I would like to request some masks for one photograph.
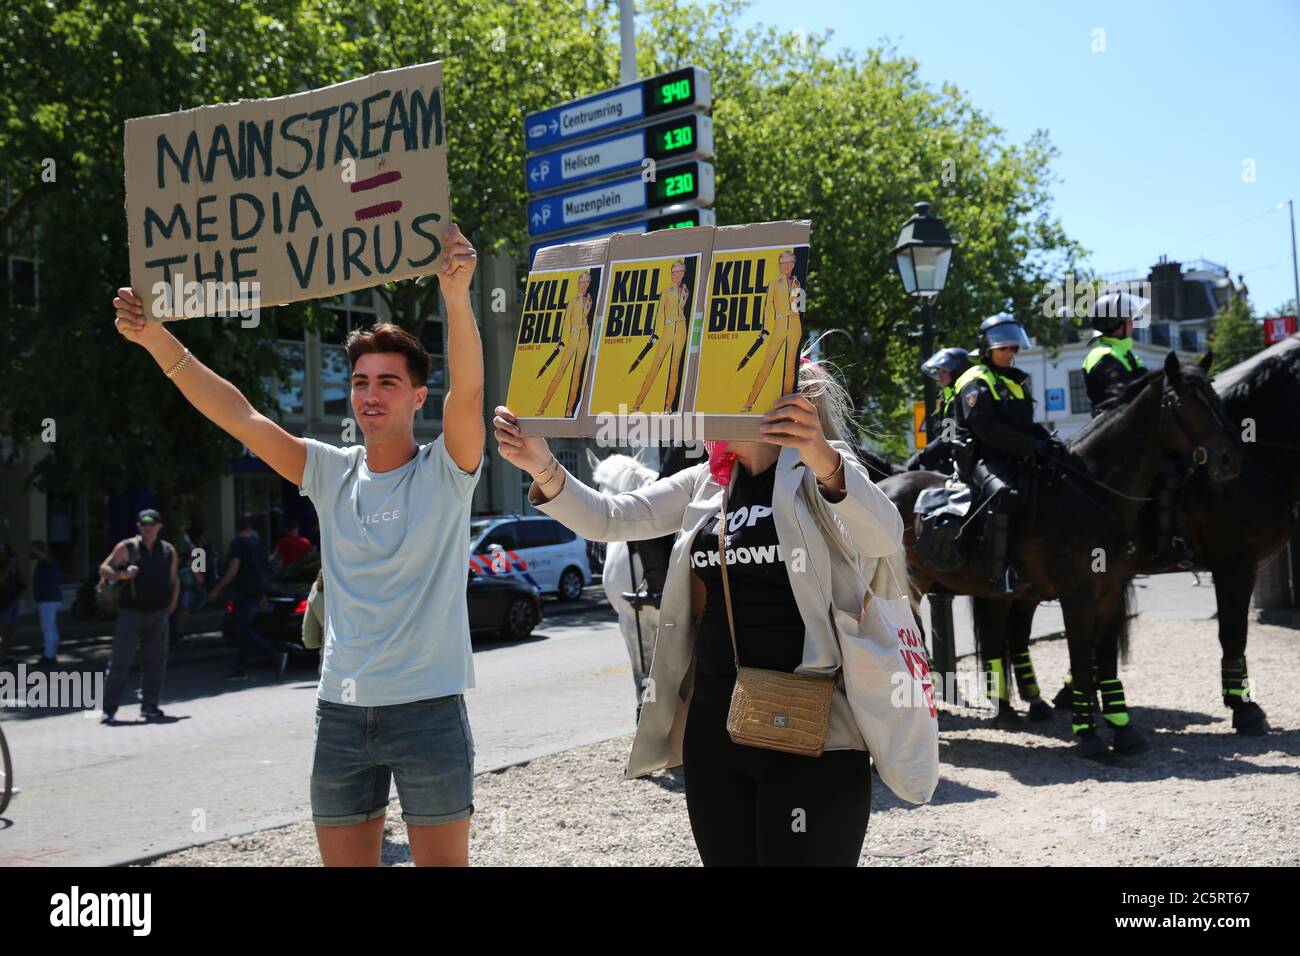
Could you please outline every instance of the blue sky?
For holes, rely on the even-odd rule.
[[[1069,235],[1090,250],[1090,264],[1100,272],[1143,271],[1163,253],[1184,262],[1203,257],[1244,274],[1257,315],[1270,311],[1293,296],[1290,231],[1286,207],[1269,209],[1288,198],[1300,201],[1300,0],[1221,2],[1061,2],[864,0],[755,0],[744,20],[813,32],[832,30],[831,47],[861,50],[886,38],[920,63],[922,76],[931,83],[954,82],[1015,141],[1023,141],[1035,128],[1046,128],[1061,154],[1056,161],[1055,208]],[[1095,29],[1104,30],[1105,52],[1093,53]],[[1254,182],[1243,182],[1244,160],[1254,160]]]

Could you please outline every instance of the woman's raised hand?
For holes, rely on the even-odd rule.
[[[552,454],[546,441],[542,438],[521,436],[516,417],[505,405],[498,405],[495,410],[493,421],[495,437],[499,444],[499,450],[502,457],[519,468],[534,476],[549,465],[552,459]]]

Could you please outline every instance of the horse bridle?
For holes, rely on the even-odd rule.
[[[1172,383],[1167,383],[1161,402],[1163,408],[1171,409],[1173,419],[1191,447],[1190,458],[1194,468],[1204,466],[1209,458],[1205,440],[1221,435],[1230,442],[1236,442],[1235,431],[1228,419],[1216,402],[1206,399],[1205,404],[1214,422],[1214,426],[1199,432],[1192,431],[1179,411],[1183,406],[1184,400]],[[1186,380],[1191,388],[1200,391],[1209,387],[1195,380]],[[1180,457],[1184,457],[1184,453],[1179,452]]]

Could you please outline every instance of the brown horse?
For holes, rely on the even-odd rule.
[[[1089,423],[1070,443],[1068,456],[1031,484],[1026,504],[1014,521],[1007,549],[1038,598],[1061,600],[1074,680],[1072,705],[1077,754],[1093,760],[1114,759],[1093,727],[1092,710],[1095,685],[1103,691],[1103,717],[1113,729],[1115,752],[1128,754],[1147,749],[1144,738],[1131,723],[1117,676],[1118,658],[1127,641],[1128,583],[1138,567],[1133,539],[1140,511],[1162,461],[1171,452],[1195,455],[1216,482],[1235,477],[1241,467],[1241,453],[1222,406],[1200,367],[1183,368],[1172,351],[1162,366],[1129,385],[1113,410]],[[915,531],[909,527],[904,534],[914,594],[927,593],[936,582],[954,593],[1006,599],[986,581],[979,561],[951,574],[927,567],[914,551]],[[911,514],[920,491],[943,484],[944,477],[931,472],[910,472],[887,479],[879,484],[903,514]]]

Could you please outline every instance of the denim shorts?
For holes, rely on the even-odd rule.
[[[404,821],[413,825],[438,825],[469,817],[472,813],[474,745],[462,694],[402,704],[372,707],[327,702],[318,698],[315,720],[316,731],[310,775],[310,797],[314,824],[325,826],[348,826],[385,815],[391,783],[395,778]]]

